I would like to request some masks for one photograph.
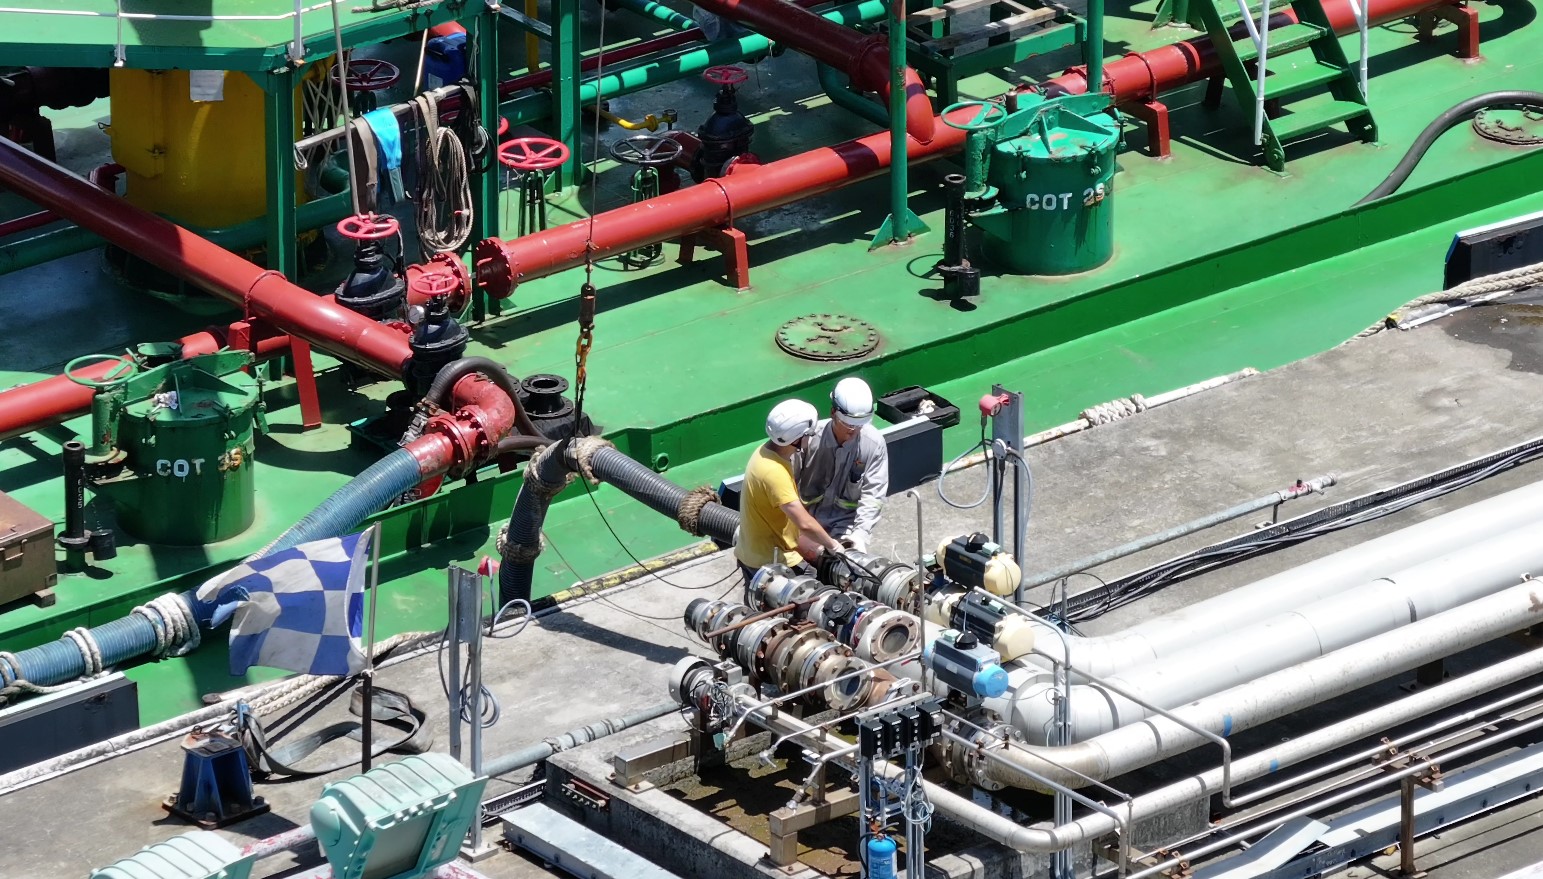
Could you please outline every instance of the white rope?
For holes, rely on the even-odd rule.
[[[19,659],[14,653],[7,651],[0,651],[0,686],[6,686],[21,679],[21,668]]]
[[[81,676],[85,679],[95,678],[103,672],[103,666],[101,650],[90,630],[84,627],[76,627],[65,632],[63,637],[71,641],[80,652],[85,666],[85,673]]]
[[[420,188],[417,210],[417,232],[420,244],[425,254],[457,251],[466,244],[471,234],[473,211],[466,150],[456,134],[447,126],[430,126],[424,150],[425,162],[420,179]],[[472,112],[472,108],[465,108],[461,112]]]
[[[1119,398],[1085,409],[1081,414],[1082,418],[1089,422],[1089,426],[1098,426],[1116,421],[1126,417],[1144,412],[1148,408],[1144,397],[1138,393],[1126,398]]]
[[[1528,265],[1472,279],[1447,290],[1427,294],[1410,301],[1392,312],[1386,317],[1352,337],[1352,341],[1375,335],[1387,329],[1398,327],[1407,311],[1425,306],[1449,303],[1466,303],[1473,304],[1495,300],[1520,290],[1543,283],[1543,262]]]
[[[179,594],[168,593],[157,597],[147,604],[135,607],[130,614],[142,616],[155,631],[157,642],[153,655],[158,658],[185,655],[198,648],[201,642],[201,631],[190,607]]]

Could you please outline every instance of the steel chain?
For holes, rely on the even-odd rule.
[[[579,332],[576,344],[575,362],[576,366],[575,379],[575,428],[582,422],[584,401],[587,381],[587,359],[593,344],[593,333],[596,304],[596,288],[587,279],[581,289],[579,312]]]

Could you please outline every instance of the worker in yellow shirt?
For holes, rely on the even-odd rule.
[[[800,501],[793,469],[794,456],[814,432],[819,414],[813,405],[800,400],[786,400],[774,407],[766,420],[767,441],[752,454],[745,471],[740,504],[741,520],[735,547],[735,554],[748,591],[750,581],[762,566],[776,562],[797,568],[805,558],[813,560],[825,551],[841,551],[842,545],[830,536]]]

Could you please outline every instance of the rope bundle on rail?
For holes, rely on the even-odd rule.
[[[440,125],[437,101],[426,92],[413,100],[423,127],[423,134],[419,155],[419,191],[417,197],[417,234],[424,254],[458,251],[468,242],[472,229],[473,208],[467,149],[452,127]]]

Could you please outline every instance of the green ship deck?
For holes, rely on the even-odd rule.
[[[600,303],[586,409],[619,447],[683,485],[712,484],[741,470],[770,404],[793,394],[818,403],[837,376],[857,372],[879,391],[919,384],[963,406],[964,421],[945,435],[946,451],[958,454],[977,440],[972,402],[994,382],[1024,391],[1030,431],[1067,421],[1087,406],[1134,393],[1151,395],[1246,367],[1268,369],[1331,348],[1406,301],[1441,287],[1443,254],[1458,230],[1543,210],[1543,152],[1493,144],[1459,128],[1437,142],[1400,194],[1359,209],[1350,207],[1388,173],[1416,135],[1438,111],[1478,93],[1543,83],[1543,56],[1531,31],[1535,1],[1482,4],[1483,61],[1458,61],[1446,27],[1433,42],[1416,42],[1407,22],[1373,29],[1370,94],[1380,127],[1380,146],[1329,133],[1289,150],[1289,177],[1258,167],[1246,135],[1252,119],[1228,97],[1217,112],[1200,107],[1204,83],[1162,97],[1174,111],[1173,158],[1160,162],[1141,153],[1145,134],[1129,125],[1114,196],[1116,257],[1096,272],[1054,280],[988,275],[974,301],[949,301],[926,272],[941,255],[940,230],[902,248],[865,249],[887,208],[885,177],[736,223],[750,238],[752,289],[741,294],[722,281],[722,258],[707,251],[691,266],[676,265],[671,244],[662,263],[640,272],[607,260],[595,268]],[[178,549],[137,545],[120,532],[120,554],[101,571],[61,577],[55,607],[12,606],[0,613],[0,646],[14,651],[55,639],[69,627],[104,623],[162,592],[190,588],[262,545],[380,454],[356,443],[342,424],[380,413],[388,382],[351,388],[341,369],[321,376],[326,428],[302,432],[291,386],[271,386],[266,395],[274,430],[257,445],[258,520],[246,534],[217,545]],[[210,321],[118,289],[91,252],[0,277],[12,323],[0,339],[0,384],[8,386],[55,374],[71,356],[180,336]],[[518,491],[519,475],[486,472],[475,482],[381,514],[386,538],[381,636],[444,626],[444,566],[487,555]],[[548,594],[691,542],[675,525],[606,486],[569,489],[546,519],[548,550],[539,561],[537,594]],[[791,52],[757,65],[739,99],[757,124],[754,150],[768,160],[872,132],[871,126],[832,106],[815,83],[812,62]],[[579,270],[521,285],[501,314],[475,326],[470,354],[490,355],[518,375],[572,372]],[[135,666],[146,723],[196,708],[201,695],[242,684],[227,674],[222,635],[185,660]],[[85,430],[84,419],[0,445],[0,489],[47,516],[62,519],[59,447]],[[849,314],[874,323],[883,338],[876,352],[857,362],[821,363],[794,359],[775,346],[772,333],[790,318],[823,311]],[[710,86],[691,80],[611,102],[622,117],[680,107],[683,127],[694,127],[711,100]],[[82,171],[101,160],[103,102],[60,121],[61,160]],[[628,201],[626,174],[603,162],[598,181],[554,203],[553,223]],[[1150,30],[1151,4],[1110,10],[1109,55],[1155,45],[1192,32]],[[913,208],[934,231],[942,229],[941,161],[912,171]],[[1009,81],[982,75],[964,83],[971,97],[998,95]],[[1056,57],[1024,69],[1056,73],[1074,58]],[[1311,417],[1312,401],[1277,415],[1284,420]],[[503,221],[511,235],[515,191],[508,191]],[[7,214],[29,209],[4,195]],[[628,133],[610,127],[600,135],[608,142]]]

